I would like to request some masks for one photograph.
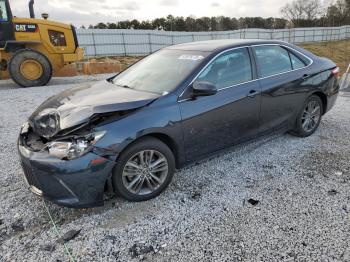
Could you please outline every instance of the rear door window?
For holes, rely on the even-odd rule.
[[[4,22],[8,21],[7,9],[6,8],[5,2],[4,0],[0,0],[0,22]]]
[[[250,57],[247,48],[240,48],[230,51],[226,52],[217,58],[201,73],[197,79],[197,81],[202,81],[209,82],[215,85],[218,89],[228,87],[242,83],[252,80],[252,70],[251,66]]]
[[[257,62],[258,67],[260,71],[261,77],[265,77],[285,72],[292,70],[291,60],[289,56],[289,52],[285,49],[277,45],[267,45],[263,46],[257,46],[253,47],[256,56]]]

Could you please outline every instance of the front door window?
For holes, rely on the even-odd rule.
[[[214,61],[201,73],[197,79],[197,81],[204,81],[209,82],[213,84],[219,89],[228,87],[243,83],[252,80],[252,72],[249,54],[247,48],[239,48],[226,52],[221,55]]]

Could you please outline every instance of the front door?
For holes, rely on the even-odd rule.
[[[247,48],[238,48],[224,53],[218,57],[202,71],[195,81],[199,81],[210,82],[216,86],[218,91],[215,95],[198,97],[191,99],[180,100],[179,104],[181,112],[186,155],[187,160],[191,160],[239,142],[257,134],[260,105],[260,87],[258,81],[251,81],[253,77],[251,62],[248,50]]]

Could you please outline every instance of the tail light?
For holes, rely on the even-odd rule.
[[[340,72],[339,67],[337,67],[332,70],[332,74],[336,77],[339,77],[340,76]]]

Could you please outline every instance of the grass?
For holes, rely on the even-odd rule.
[[[344,73],[346,69],[350,62],[350,40],[344,40],[342,41],[335,41],[315,43],[304,44],[300,44],[299,46],[319,56],[328,58],[335,62],[339,67],[342,73]]]
[[[341,41],[335,41],[323,42],[304,44],[300,44],[299,46],[319,56],[328,58],[335,62],[339,67],[342,73],[344,73],[347,67],[350,62],[350,40],[343,40]],[[118,56],[120,57],[97,58],[98,61],[120,61],[122,68],[125,68],[142,58],[142,56]]]

